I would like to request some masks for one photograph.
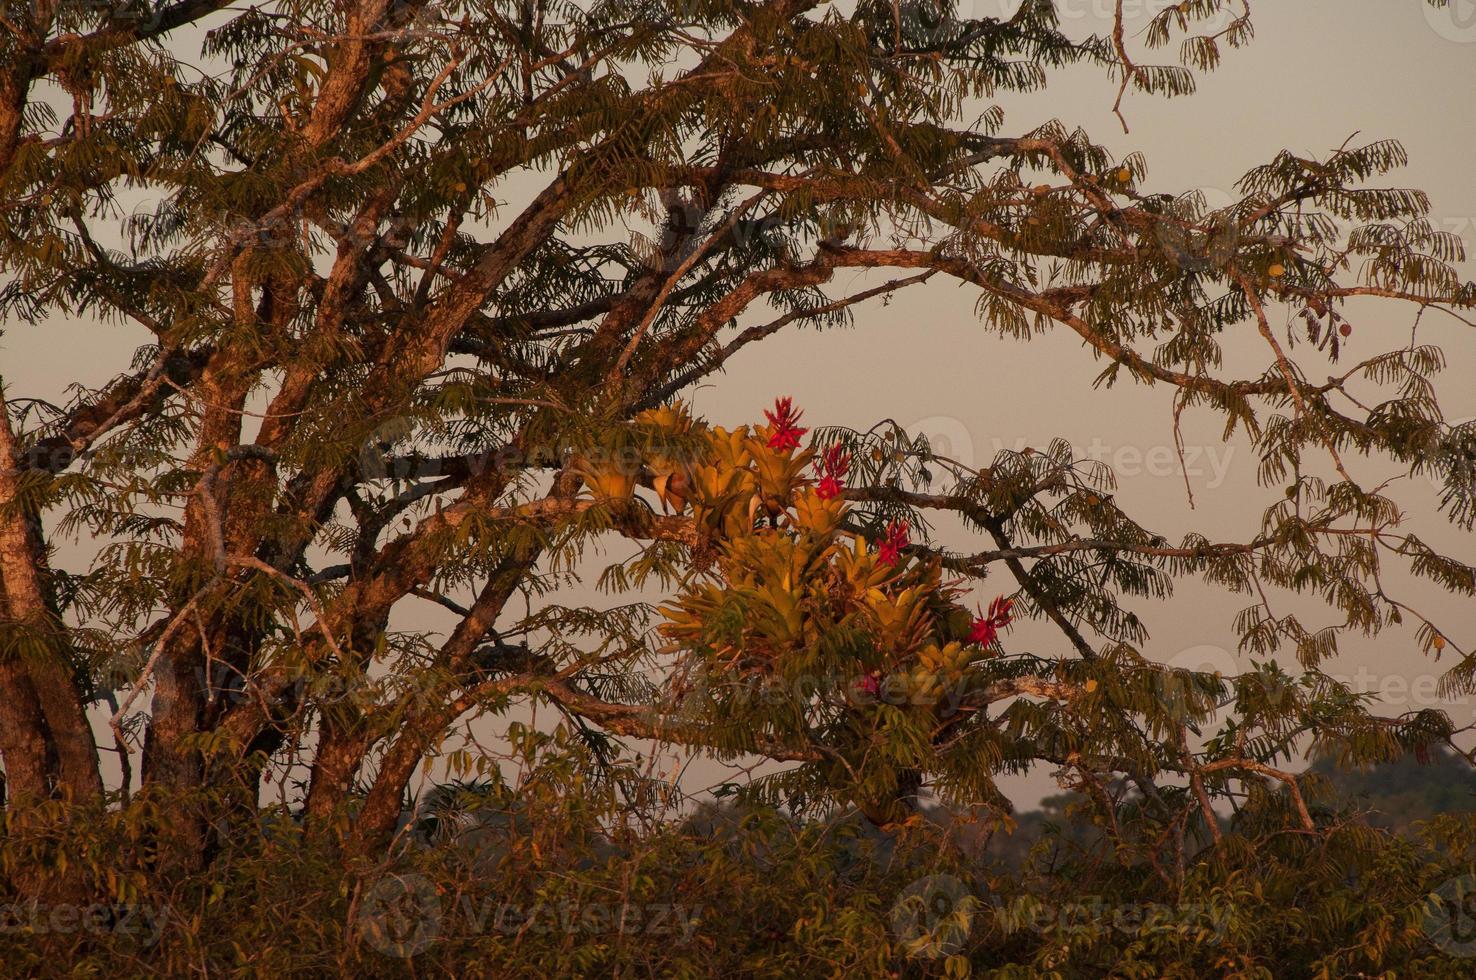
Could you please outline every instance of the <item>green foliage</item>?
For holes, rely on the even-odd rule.
[[[1064,68],[1096,68],[1116,87],[1120,115],[1149,95],[1182,96],[1254,32],[1242,0],[1187,0],[1156,12],[1139,42],[1117,15],[1099,35],[1073,37],[1056,0],[1029,0],[997,18],[952,2],[420,0],[138,6],[5,1],[0,36],[0,307],[8,331],[75,317],[144,338],[130,366],[56,404],[24,396],[12,371],[0,396],[0,660],[6,900],[166,909],[167,935],[149,945],[113,926],[0,932],[19,971],[391,974],[775,975],[1456,975],[1458,952],[1425,901],[1472,871],[1470,820],[1440,817],[1403,836],[1367,826],[1325,791],[1323,773],[1460,748],[1464,730],[1433,708],[1391,717],[1324,669],[1345,637],[1414,633],[1451,696],[1476,691],[1468,622],[1437,622],[1416,590],[1471,598],[1476,571],[1450,542],[1476,525],[1476,427],[1444,417],[1435,384],[1459,359],[1420,337],[1423,320],[1476,308],[1460,240],[1435,226],[1426,194],[1387,183],[1407,158],[1398,142],[1369,138],[1312,158],[1285,150],[1244,175],[1227,202],[1150,186],[1148,162],[1045,115],[1016,124],[993,99],[1042,92]],[[1104,363],[1098,381],[1170,388],[1175,436],[1184,412],[1212,417],[1251,448],[1265,499],[1240,541],[1164,533],[1118,506],[1114,473],[1059,440],[977,461],[951,459],[890,421],[809,432],[787,398],[759,419],[698,419],[679,399],[745,348],[789,329],[847,326],[860,306],[937,278],[976,289],[978,322],[1003,345],[1066,329]],[[396,896],[457,910],[703,907],[688,941],[603,927],[450,930],[406,960],[383,954]],[[1248,600],[1225,633],[1253,662],[1239,677],[1175,669],[1146,657],[1159,602],[1194,578]],[[1048,769],[1075,795],[1024,861],[957,846],[960,827],[1010,828],[1004,777]],[[728,765],[736,808],[690,813],[650,745],[686,745]],[[1407,309],[1415,325],[1388,350],[1350,323],[1351,304],[1376,299]],[[1405,523],[1401,480],[1433,480],[1449,528],[1416,536]],[[1023,618],[1055,631],[1028,652],[1007,631]],[[944,546],[931,520],[953,520],[983,544]],[[940,888],[950,914],[927,918]]]
[[[0,847],[7,863],[40,846],[57,862],[76,862],[99,880],[76,918],[61,916],[56,895],[34,906],[12,891],[0,892],[7,919],[0,950],[17,975],[111,972],[183,974],[206,962],[220,975],[533,976],[557,974],[707,976],[736,973],[759,976],[1228,976],[1465,975],[1461,949],[1433,945],[1430,895],[1476,871],[1476,827],[1470,811],[1408,826],[1402,838],[1347,819],[1321,837],[1284,833],[1285,794],[1257,791],[1223,827],[1223,843],[1197,850],[1165,879],[1122,850],[1087,797],[1062,797],[1044,817],[1026,813],[1016,830],[984,812],[969,816],[940,814],[885,835],[854,814],[822,822],[801,821],[763,807],[707,805],[678,820],[643,827],[619,818],[629,810],[614,787],[639,794],[640,775],[627,769],[603,790],[582,782],[590,750],[576,742],[538,737],[529,746],[530,768],[515,786],[495,779],[442,785],[427,795],[394,858],[347,870],[336,853],[315,847],[288,813],[264,813],[240,823],[209,876],[169,890],[129,864],[147,853],[146,806],[121,814],[41,813],[9,823]],[[1007,860],[994,844],[1002,839],[1016,850]]]

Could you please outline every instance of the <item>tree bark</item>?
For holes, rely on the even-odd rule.
[[[12,655],[0,655],[0,759],[5,765],[4,782],[0,786],[0,805],[12,806],[49,797],[52,790],[52,777],[55,767],[54,753],[51,749],[40,705],[30,678],[24,668]]]
[[[4,608],[0,612],[4,625],[31,653],[8,658],[7,696],[14,689],[19,713],[10,724],[20,724],[31,695],[39,708],[57,760],[57,788],[79,803],[100,799],[103,790],[95,741],[70,665],[66,662],[67,634],[48,599],[42,576],[44,552],[37,525],[21,500],[20,455],[4,395],[0,390],[0,580],[3,584]],[[14,744],[23,769],[34,768],[36,736],[20,736]],[[23,669],[31,684],[29,695],[14,674]]]

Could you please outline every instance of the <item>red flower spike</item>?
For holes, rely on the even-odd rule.
[[[836,444],[826,450],[819,464],[820,479],[816,489],[816,495],[822,499],[830,499],[840,496],[844,490],[844,479],[848,471],[851,458],[850,454]]]
[[[777,451],[786,451],[798,448],[800,444],[800,439],[809,429],[796,425],[803,413],[793,407],[792,399],[788,396],[776,399],[774,411],[763,410],[771,430],[768,447]]]
[[[968,642],[988,647],[996,641],[999,630],[1011,624],[1013,600],[1000,596],[992,601],[987,614],[982,614],[974,620],[968,638]]]
[[[885,538],[878,543],[878,563],[887,566],[894,566],[901,556],[902,552],[910,543],[908,522],[894,520],[888,524]]]

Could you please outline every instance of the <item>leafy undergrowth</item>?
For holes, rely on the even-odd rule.
[[[1271,792],[1247,803],[1216,844],[1199,847],[1181,867],[1156,867],[1069,825],[1046,825],[1023,862],[1000,860],[978,844],[985,822],[922,820],[883,834],[858,817],[800,822],[763,807],[711,805],[677,822],[614,829],[593,810],[554,796],[535,802],[472,785],[440,788],[422,818],[404,828],[391,860],[373,867],[348,867],[331,849],[310,843],[290,815],[270,813],[231,829],[205,870],[176,877],[149,865],[151,836],[170,809],[136,800],[127,810],[88,815],[54,806],[11,821],[3,846],[6,874],[0,946],[9,975],[416,976],[998,976],[1126,977],[1469,976],[1463,882],[1472,874],[1476,819],[1443,816],[1402,837],[1320,810],[1323,835],[1286,832],[1286,800]],[[1154,833],[1152,813],[1143,807],[1138,831]],[[33,887],[43,865],[48,884]]]

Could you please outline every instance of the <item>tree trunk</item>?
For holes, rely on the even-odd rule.
[[[0,759],[5,765],[4,783],[0,785],[0,805],[13,806],[23,802],[44,799],[52,793],[55,757],[48,740],[42,711],[29,675],[17,659],[7,654],[0,654]]]
[[[38,529],[21,500],[20,451],[12,429],[5,397],[0,391],[0,580],[4,604],[0,619],[25,652],[17,656],[7,653],[13,675],[18,668],[30,677],[31,693],[45,723],[45,732],[18,736],[14,750],[22,755],[21,768],[34,768],[36,758],[24,759],[39,741],[49,740],[55,753],[58,772],[57,788],[79,803],[100,799],[103,790],[95,741],[66,654],[68,647],[65,628],[56,617],[42,581],[44,551]],[[7,700],[29,701],[29,697],[16,677],[10,675],[6,688]],[[19,715],[9,724],[23,724]]]

